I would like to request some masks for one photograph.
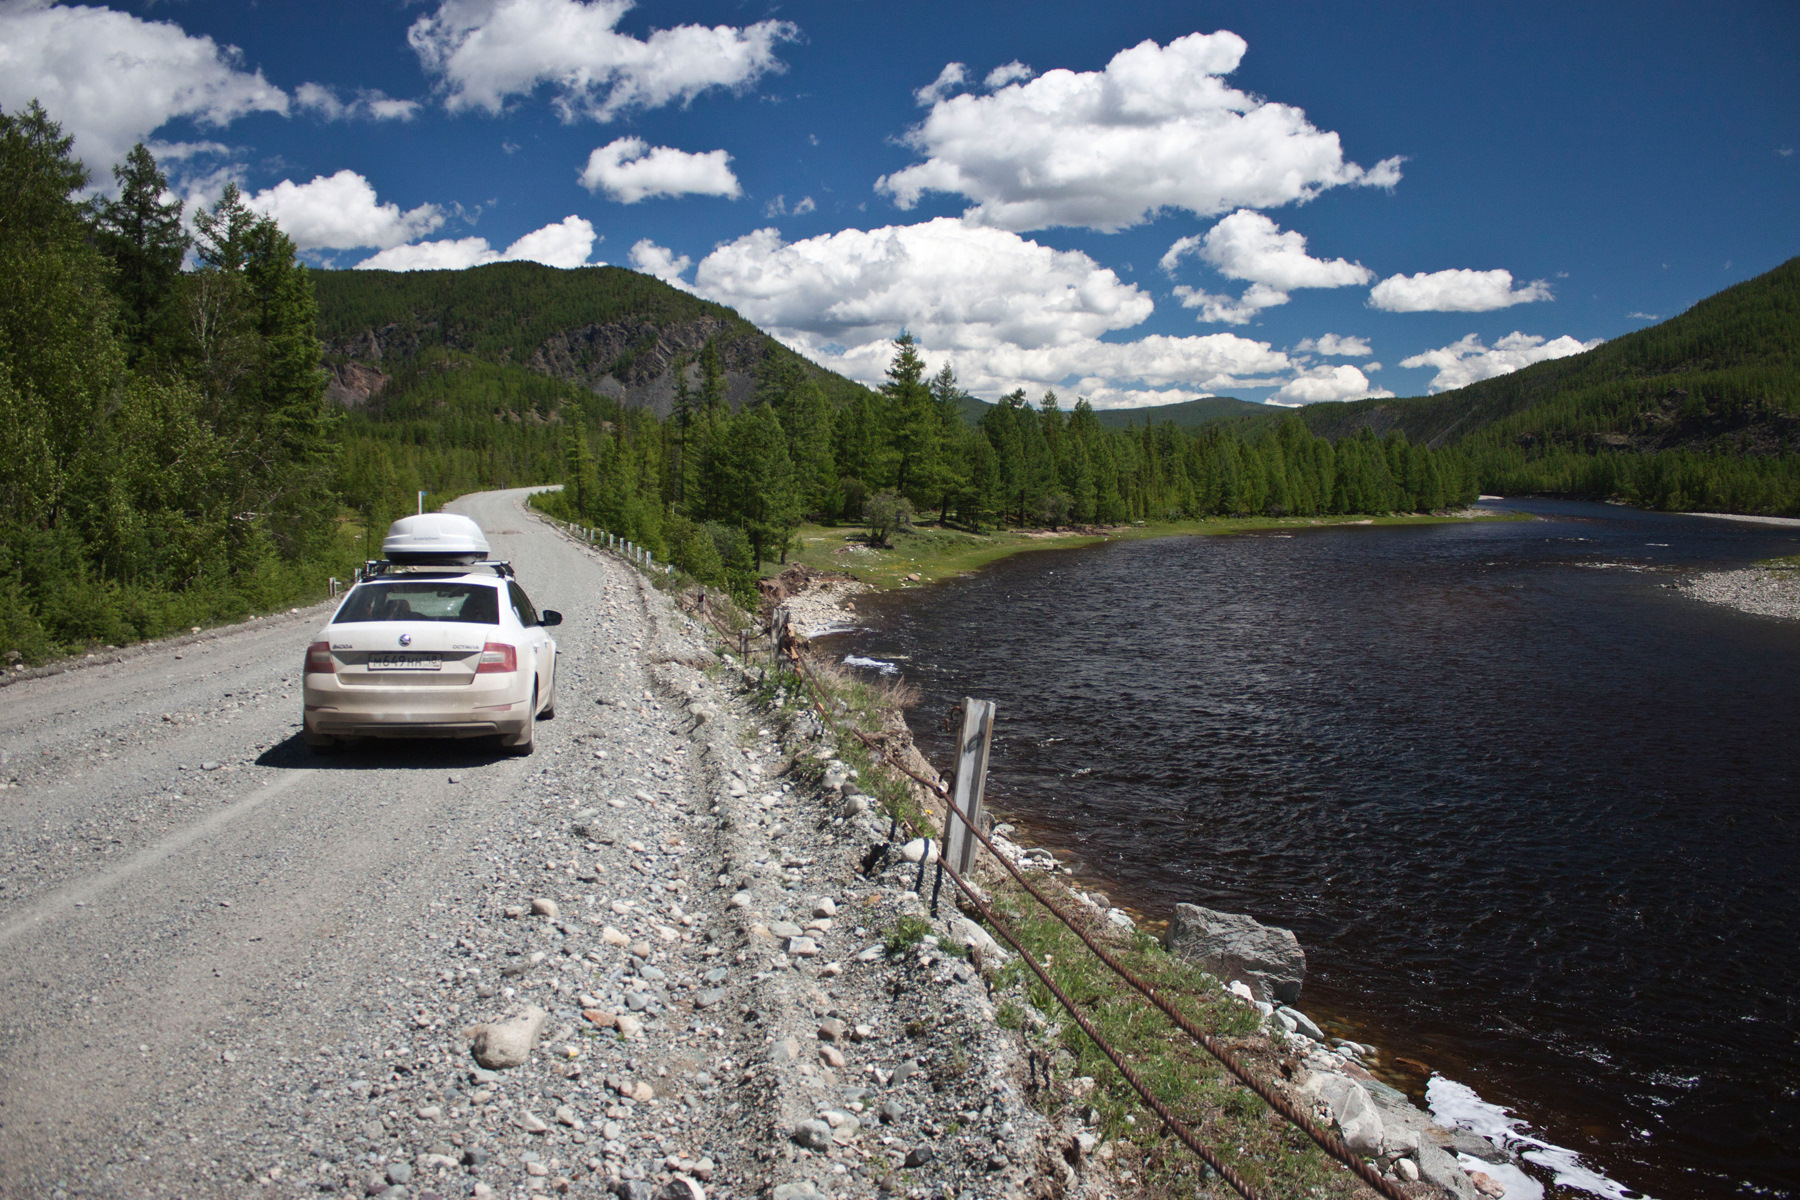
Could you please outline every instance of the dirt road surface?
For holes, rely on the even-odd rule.
[[[778,724],[757,700],[757,674],[719,663],[696,628],[635,570],[540,523],[517,490],[468,496],[449,507],[476,518],[538,607],[562,611],[557,717],[539,724],[536,754],[520,759],[466,743],[380,742],[319,758],[300,743],[299,666],[329,607],[271,617],[0,688],[0,1197],[531,1197],[616,1195],[632,1200],[1043,1194],[1043,1170],[1073,1182],[1045,1122],[1023,1103],[1021,1057],[970,965],[927,944],[886,956],[879,941],[902,915],[923,916],[909,862],[874,852],[886,831],[818,725],[792,707]],[[470,1052],[475,1028],[536,1015],[543,1022],[526,1063],[486,1070]]]

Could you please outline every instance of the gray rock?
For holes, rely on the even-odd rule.
[[[1223,981],[1242,980],[1266,1002],[1297,1003],[1305,974],[1305,956],[1294,934],[1288,930],[1264,925],[1247,915],[1219,912],[1191,904],[1177,904],[1165,938],[1171,953],[1196,963]]]
[[[1362,1087],[1347,1077],[1335,1075],[1327,1078],[1319,1093],[1329,1106],[1345,1143],[1353,1151],[1366,1157],[1381,1154],[1384,1131],[1381,1115]]]
[[[929,1145],[921,1145],[908,1152],[905,1161],[906,1168],[918,1168],[931,1162],[935,1155],[933,1147]]]
[[[628,1008],[634,1012],[642,1011],[650,1005],[650,999],[642,993],[633,991],[625,993],[625,1002]]]
[[[1321,1042],[1325,1041],[1325,1036],[1318,1026],[1304,1013],[1289,1007],[1283,1007],[1277,1010],[1278,1015],[1284,1016],[1294,1022],[1297,1032],[1315,1041]]]
[[[410,1182],[412,1178],[412,1167],[403,1162],[397,1162],[389,1165],[386,1169],[386,1178],[389,1183],[397,1185],[403,1185]]]
[[[778,920],[771,923],[769,927],[770,932],[776,939],[788,939],[802,936],[804,931],[798,926],[791,922]]]
[[[810,1119],[799,1123],[791,1135],[793,1141],[805,1148],[820,1151],[828,1150],[833,1144],[832,1130],[824,1120]]]
[[[654,1200],[654,1188],[649,1182],[638,1180],[619,1180],[610,1185],[612,1194],[622,1200]]]
[[[1459,1200],[1478,1200],[1478,1195],[1468,1175],[1454,1157],[1436,1145],[1426,1142],[1419,1147],[1418,1166],[1421,1178],[1428,1183],[1444,1189]]]
[[[901,1121],[904,1117],[905,1111],[899,1103],[891,1098],[882,1102],[878,1110],[880,1119],[883,1123],[892,1124]]]
[[[559,907],[553,899],[539,897],[531,901],[531,911],[533,915],[545,916],[554,920],[560,915]]]
[[[828,1194],[820,1191],[816,1185],[810,1181],[803,1180],[779,1185],[774,1188],[771,1194],[771,1200],[830,1200]]]
[[[684,1176],[678,1175],[657,1189],[652,1195],[652,1200],[705,1200],[705,1193],[698,1183]]]
[[[695,1003],[697,1008],[706,1009],[713,1008],[722,1001],[726,994],[723,988],[710,988],[700,991],[696,996]]]
[[[478,1026],[470,1047],[479,1065],[492,1070],[510,1069],[524,1064],[542,1031],[547,1015],[543,1009],[532,1006],[519,1016],[507,1022]]]
[[[464,1150],[460,1160],[465,1166],[474,1167],[480,1167],[488,1161],[488,1152],[484,1149],[477,1147],[471,1147]]]

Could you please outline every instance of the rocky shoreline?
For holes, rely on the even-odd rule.
[[[1261,925],[1252,918],[1180,905],[1164,939],[1171,952],[1200,964],[1217,978],[1219,987],[1260,1013],[1266,1052],[1283,1063],[1282,1074],[1270,1080],[1412,1194],[1468,1199],[1541,1196],[1543,1191],[1517,1168],[1518,1157],[1506,1147],[1465,1129],[1446,1128],[1368,1070],[1381,1056],[1376,1047],[1328,1036],[1296,1005],[1304,975],[1304,955],[1291,931]],[[1068,885],[1074,872],[1047,849],[1017,843],[1013,826],[1000,823],[991,831],[995,848],[1021,870],[1059,879],[1068,902],[1085,907],[1113,936],[1128,937],[1136,927],[1131,917],[1098,892],[1083,892]],[[844,578],[806,577],[804,568],[770,600],[784,605],[795,623],[816,629],[842,627],[851,620],[844,606]],[[828,793],[836,787],[851,795],[848,804],[865,837],[886,835],[843,763],[833,760],[826,780]],[[899,750],[912,768],[934,774],[914,747],[901,715],[895,713],[887,737],[890,752]],[[1052,1144],[1084,1146],[1082,1129],[1053,1131]],[[916,842],[905,849],[909,867],[926,849]],[[1020,1048],[1014,1045],[1010,1071],[1020,1071]],[[986,883],[1000,880],[999,869],[990,864]],[[1077,1182],[1073,1175],[1059,1182],[1071,1189]]]
[[[1702,574],[1677,584],[1678,591],[1691,599],[1721,605],[1754,615],[1793,620],[1800,619],[1800,568],[1757,566]]]

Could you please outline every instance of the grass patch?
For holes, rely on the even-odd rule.
[[[1108,1042],[1122,1054],[1154,1094],[1202,1140],[1268,1195],[1342,1197],[1368,1193],[1354,1177],[1316,1148],[1307,1137],[1229,1075],[1209,1054],[1094,957],[1070,930],[1009,881],[994,886],[993,909]],[[998,1019],[1005,1028],[1037,1027],[1027,1014],[1033,1008],[1047,1021],[1040,1031],[1025,1035],[1062,1080],[1092,1078],[1094,1089],[1071,1100],[1062,1088],[1039,1091],[1039,1103],[1053,1118],[1091,1108],[1098,1113],[1097,1130],[1114,1143],[1115,1166],[1131,1194],[1155,1199],[1233,1194],[1142,1105],[1136,1093],[1033,973],[1015,958],[997,975]],[[1127,940],[1108,936],[1096,920],[1088,932],[1102,936],[1122,964],[1167,997],[1198,1027],[1229,1043],[1258,1034],[1261,1022],[1256,1012],[1221,990],[1212,976],[1167,954],[1153,938],[1140,934]],[[1255,1067],[1264,1077],[1274,1072],[1275,1063],[1265,1053]],[[1243,1057],[1255,1053],[1255,1042],[1247,1042]]]
[[[1111,540],[1193,535],[1221,535],[1359,524],[1396,525],[1440,524],[1453,521],[1530,519],[1527,514],[1498,514],[1473,518],[1410,514],[1378,517],[1358,516],[1209,518],[1108,527],[1098,531],[1005,529],[974,533],[948,527],[922,524],[894,532],[889,549],[866,546],[863,528],[804,525],[796,532],[786,565],[799,562],[816,569],[845,571],[878,588],[911,587],[969,573],[1002,558],[1021,552],[1092,545]],[[763,569],[765,576],[779,573],[785,565],[770,562]]]
[[[919,944],[932,930],[931,924],[922,918],[912,915],[903,915],[889,931],[884,943],[886,953],[890,956],[896,956]]]

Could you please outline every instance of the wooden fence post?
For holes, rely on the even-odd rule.
[[[979,842],[968,830],[984,819],[983,800],[994,716],[996,709],[995,702],[964,697],[962,726],[957,748],[954,784],[945,830],[945,864],[959,874],[965,874],[971,869]]]

